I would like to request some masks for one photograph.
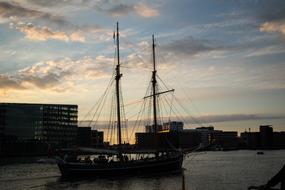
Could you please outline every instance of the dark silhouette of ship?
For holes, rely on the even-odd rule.
[[[83,148],[75,150],[64,156],[64,158],[58,158],[58,166],[63,176],[89,176],[102,177],[128,175],[141,174],[149,175],[150,174],[163,172],[174,172],[181,171],[183,160],[183,152],[177,149],[165,150],[160,149],[158,146],[154,145],[154,150],[138,151],[139,150],[128,151],[123,149],[121,133],[120,96],[120,79],[122,75],[120,72],[119,40],[119,27],[117,22],[116,36],[115,34],[117,50],[117,64],[115,70],[116,73],[115,78],[116,82],[115,86],[116,92],[116,104],[117,122],[116,120],[118,136],[118,145],[116,150],[105,149],[99,149]],[[155,55],[155,43],[154,36],[152,36],[153,69],[152,74],[152,94],[148,97],[152,98],[153,110],[153,125],[155,130],[154,133],[158,134],[157,128],[158,128],[156,103],[158,95],[166,92],[158,92],[156,87],[157,83],[156,75],[157,75]],[[85,155],[84,159],[78,159],[78,155]]]

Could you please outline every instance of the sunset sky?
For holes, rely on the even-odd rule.
[[[96,102],[104,91],[111,77],[114,63],[114,49],[113,34],[117,20],[119,21],[121,36],[122,83],[124,102],[128,103],[140,99],[144,96],[151,74],[151,35],[155,34],[157,45],[157,57],[159,77],[171,88],[175,88],[176,97],[191,113],[195,117],[209,117],[215,120],[235,120],[253,118],[284,118],[285,114],[285,0],[171,0],[143,1],[131,0],[127,1],[115,0],[22,0],[6,1],[0,0],[0,90],[1,102],[61,103],[79,105],[79,119],[81,119]]]

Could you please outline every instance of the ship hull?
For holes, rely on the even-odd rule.
[[[183,159],[183,155],[175,157],[161,160],[152,159],[154,160],[143,160],[133,161],[121,163],[120,162],[116,163],[97,164],[79,163],[65,162],[62,160],[58,162],[58,166],[61,172],[62,176],[68,177],[69,176],[82,176],[105,177],[113,176],[132,175],[143,175],[147,174],[147,175],[155,173],[161,173],[179,171],[181,170]]]

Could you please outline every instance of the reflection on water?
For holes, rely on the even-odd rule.
[[[177,183],[182,179],[181,176],[182,174],[171,174],[167,175],[162,175],[150,177],[130,177],[126,179],[122,178],[104,179],[93,179],[67,180],[63,180],[59,177],[56,181],[49,182],[45,184],[45,189],[49,190],[56,189],[103,189],[101,190],[108,189],[114,189],[118,190],[133,189],[141,190],[148,189],[156,190],[167,189],[177,189]]]
[[[184,172],[185,178],[185,189],[197,190],[202,189],[237,189],[235,190],[247,189],[248,186],[253,185],[263,184],[281,168],[284,163],[285,157],[285,150],[280,151],[264,151],[265,155],[257,155],[255,151],[241,151],[219,152],[211,152],[195,154],[190,155],[190,157],[185,159],[183,166],[185,168]],[[61,178],[57,166],[48,164],[34,164],[17,164],[0,166],[0,184],[1,190],[12,189],[10,190],[27,189],[41,189],[45,190],[64,189],[89,190],[93,189],[104,190],[153,190],[178,190],[182,189],[182,173],[162,175],[155,175],[148,177],[143,176],[123,178],[123,177],[108,179],[65,179]]]

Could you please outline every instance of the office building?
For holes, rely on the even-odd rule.
[[[13,139],[18,141],[29,140],[37,140],[51,144],[57,146],[68,146],[72,145],[76,143],[77,123],[78,105],[48,104],[39,104],[17,103],[0,103],[0,130],[2,135],[4,139]]]

